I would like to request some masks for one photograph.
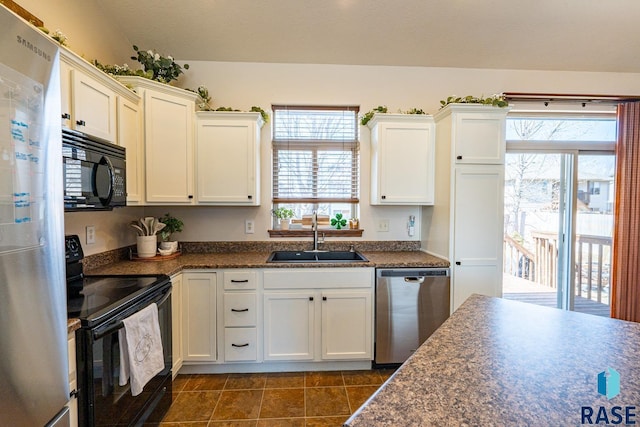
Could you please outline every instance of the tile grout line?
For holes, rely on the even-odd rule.
[[[217,400],[210,417],[207,423],[207,425],[211,423],[213,421],[213,417],[218,406],[222,398],[222,394],[223,392],[229,377],[228,374],[227,376],[221,390]]]

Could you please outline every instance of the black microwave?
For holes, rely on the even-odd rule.
[[[95,210],[110,210],[114,207],[126,206],[126,175],[125,148],[93,138],[79,132],[63,129],[62,135],[63,172],[64,178],[64,203],[65,211]]]

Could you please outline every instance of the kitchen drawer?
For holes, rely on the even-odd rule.
[[[228,271],[224,273],[224,290],[255,290],[257,285],[256,282],[256,273],[253,271]]]
[[[224,323],[225,327],[241,327],[256,326],[257,315],[256,314],[256,294],[252,292],[251,293],[239,292],[226,292],[224,295]]]
[[[257,332],[256,328],[225,328],[225,362],[244,361],[253,361],[257,360]]]

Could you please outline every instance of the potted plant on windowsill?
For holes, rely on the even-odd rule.
[[[173,253],[177,252],[178,248],[178,242],[169,240],[173,233],[182,232],[184,224],[181,220],[173,216],[169,213],[167,213],[158,220],[166,226],[160,231],[161,242],[159,248],[165,251],[171,251],[168,253]]]
[[[281,230],[288,230],[291,219],[295,216],[294,211],[290,209],[284,207],[280,207],[272,211],[274,217],[278,218],[279,225]]]

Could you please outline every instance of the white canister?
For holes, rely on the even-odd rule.
[[[139,258],[150,258],[155,256],[157,251],[157,237],[155,234],[150,236],[137,236],[137,254]]]

